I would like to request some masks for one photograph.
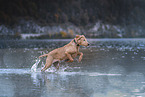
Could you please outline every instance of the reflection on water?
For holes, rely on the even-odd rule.
[[[136,40],[127,39],[119,40],[108,40],[89,40],[91,46],[87,48],[82,47],[81,51],[84,52],[84,57],[81,63],[77,63],[77,59],[72,63],[66,63],[62,62],[61,65],[60,70],[57,71],[53,66],[45,72],[43,73],[40,72],[41,68],[43,67],[45,62],[45,57],[40,61],[37,60],[39,55],[46,53],[53,49],[57,45],[58,41],[49,42],[49,43],[46,49],[43,45],[42,48],[33,48],[33,46],[26,48],[25,46],[17,48],[14,48],[12,45],[10,49],[6,47],[0,50],[0,68],[0,97],[30,97],[145,97],[145,74],[144,70],[145,66],[144,64],[145,58],[145,54],[144,52],[145,48],[144,46],[145,40],[136,39]],[[46,42],[40,41],[44,45]],[[66,43],[62,42],[61,46]],[[40,43],[38,41],[33,44]],[[23,44],[23,41],[18,44]],[[35,63],[39,63],[35,65]],[[32,42],[28,43],[29,44]]]

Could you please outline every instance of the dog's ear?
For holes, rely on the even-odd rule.
[[[76,35],[76,38],[79,38],[80,36],[81,35]]]

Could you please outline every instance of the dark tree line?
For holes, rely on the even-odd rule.
[[[48,25],[54,23],[60,24],[69,22],[74,24],[78,26],[80,25],[84,26],[91,23],[94,23],[100,20],[101,21],[105,23],[115,24],[120,25],[125,24],[129,24],[130,22],[130,15],[132,10],[136,7],[140,8],[140,9],[144,10],[145,8],[144,6],[145,2],[144,0],[0,0],[0,24],[3,24],[12,26],[19,22],[20,19],[30,20],[34,20],[36,22],[41,25]]]

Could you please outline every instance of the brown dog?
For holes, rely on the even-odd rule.
[[[73,62],[73,58],[74,58],[78,55],[80,55],[79,60],[79,62],[82,60],[83,54],[82,52],[79,52],[80,45],[84,46],[88,46],[89,44],[87,41],[87,40],[84,35],[76,35],[76,36],[71,42],[64,46],[60,48],[55,49],[47,54],[45,54],[38,57],[40,58],[46,56],[47,56],[45,67],[40,71],[44,71],[49,68],[52,64],[57,62],[58,63],[62,60],[69,60],[66,62]],[[59,67],[57,64],[56,68],[58,69]]]

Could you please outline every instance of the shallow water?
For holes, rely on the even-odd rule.
[[[81,51],[85,54],[84,55],[82,62],[78,63],[78,58],[72,63],[68,63],[62,62],[59,70],[57,71],[53,66],[44,73],[39,72],[43,66],[45,62],[45,57],[40,61],[36,70],[35,71],[35,66],[32,72],[31,67],[37,62],[38,56],[42,54],[47,53],[53,49],[62,46],[71,40],[40,40],[42,41],[34,40],[30,40],[24,41],[26,40],[16,41],[0,41],[0,84],[0,97],[60,97],[145,97],[145,63],[144,65],[145,59],[145,39],[89,39],[91,46],[89,47],[81,47]]]

